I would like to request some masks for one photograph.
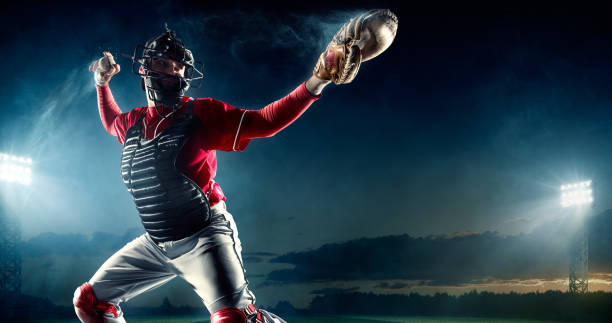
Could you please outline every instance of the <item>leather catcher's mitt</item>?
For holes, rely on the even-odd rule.
[[[389,9],[378,9],[369,11],[359,16],[353,18],[347,23],[336,33],[324,52],[320,56],[314,69],[313,74],[321,79],[330,80],[337,84],[346,84],[351,82],[355,77],[359,69],[361,63],[370,59],[380,54],[390,46],[394,39],[397,31],[398,23],[397,17]]]

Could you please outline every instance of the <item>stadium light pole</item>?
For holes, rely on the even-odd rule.
[[[0,290],[15,292],[20,292],[21,284],[21,258],[17,248],[17,244],[21,237],[17,219],[8,215],[7,208],[0,208]],[[0,181],[4,185],[12,186],[15,185],[22,185],[29,186],[32,181],[32,173],[31,169],[32,161],[30,158],[23,157],[0,153]]]
[[[576,234],[574,238],[570,243],[569,253],[570,257],[569,268],[569,292],[572,294],[584,294],[588,292],[588,231],[584,219],[580,219]],[[593,197],[592,180],[585,181],[561,185],[561,206],[564,208],[573,208],[586,206],[590,206],[593,202]]]

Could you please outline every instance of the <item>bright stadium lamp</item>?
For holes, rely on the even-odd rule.
[[[25,185],[30,185],[32,180],[32,172],[31,170],[32,160],[29,158],[0,153],[0,181]]]
[[[588,231],[585,226],[583,217],[580,225],[578,225],[575,235],[570,243],[569,282],[569,292],[576,295],[588,293]],[[593,189],[591,180],[579,182],[566,184],[560,186],[561,194],[561,206],[564,208],[586,206],[593,203]]]
[[[590,180],[574,183],[561,185],[560,189],[561,191],[561,206],[565,208],[566,207],[575,206],[592,203],[593,201],[592,181]]]

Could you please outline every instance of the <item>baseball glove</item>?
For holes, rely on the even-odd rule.
[[[383,9],[369,11],[359,16],[353,18],[347,23],[336,33],[324,52],[320,56],[314,69],[313,74],[318,77],[325,80],[330,80],[337,84],[346,84],[351,82],[355,77],[362,62],[366,61],[380,54],[390,46],[394,39],[397,31],[398,23],[398,18],[389,10]]]

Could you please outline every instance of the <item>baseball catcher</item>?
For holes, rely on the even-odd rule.
[[[132,71],[139,76],[148,104],[125,113],[116,104],[109,87],[109,80],[121,70],[109,51],[89,66],[96,85],[100,118],[105,129],[123,145],[120,170],[123,181],[132,196],[146,233],[131,241],[104,262],[91,278],[76,289],[73,301],[77,316],[83,322],[125,322],[120,303],[160,286],[178,276],[186,280],[202,300],[209,312],[213,323],[243,322],[286,322],[272,313],[255,307],[255,297],[249,289],[241,254],[241,245],[234,219],[226,207],[226,199],[219,184],[214,181],[217,167],[216,151],[243,151],[252,139],[272,136],[292,123],[320,96],[323,89],[328,83],[345,84],[354,80],[361,63],[376,56],[389,47],[396,34],[398,18],[388,10],[373,10],[352,19],[339,30],[318,60],[311,77],[286,96],[258,110],[245,110],[211,98],[192,98],[184,95],[192,84],[202,79],[202,65],[170,28],[136,48],[132,57]]]

